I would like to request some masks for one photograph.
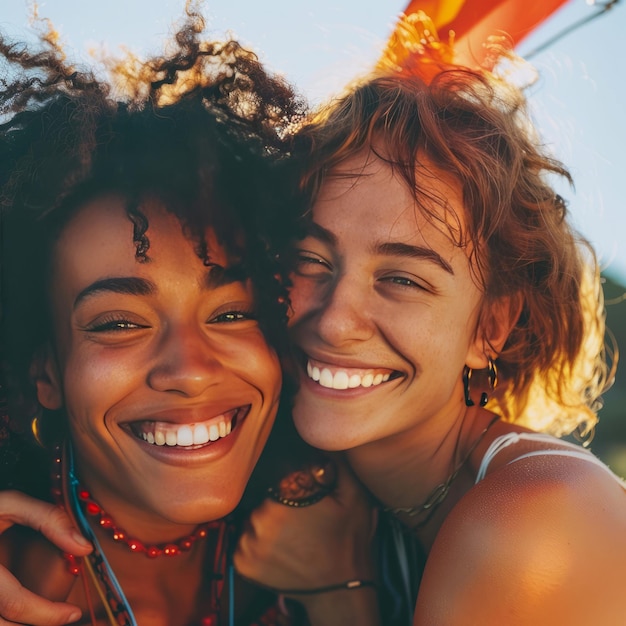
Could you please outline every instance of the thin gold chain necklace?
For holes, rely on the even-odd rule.
[[[469,449],[467,453],[444,481],[436,486],[421,504],[409,507],[386,507],[382,510],[396,515],[403,514],[413,518],[419,515],[425,516],[416,524],[411,526],[412,529],[419,529],[427,524],[440,504],[444,501],[448,494],[452,484],[475,450],[484,438],[494,423],[500,419],[496,414],[493,418],[476,439]]]

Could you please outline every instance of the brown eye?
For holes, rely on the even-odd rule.
[[[207,323],[212,324],[233,323],[243,321],[256,320],[257,317],[253,310],[229,310],[220,313],[211,318]]]
[[[387,285],[390,285],[405,289],[411,289],[423,291],[432,292],[432,287],[424,281],[419,280],[414,277],[410,277],[403,275],[392,274],[380,277],[379,281]]]
[[[91,332],[99,333],[110,332],[116,332],[129,331],[148,328],[148,326],[136,323],[126,319],[118,318],[113,318],[96,321],[98,322],[89,326],[84,330]]]
[[[423,288],[419,284],[405,277],[397,276],[389,277],[385,279],[388,282],[399,285],[403,286],[412,287]]]
[[[323,258],[313,254],[309,253],[300,252],[297,256],[295,264],[295,272],[300,275],[304,276],[311,275],[316,275],[326,273],[332,269],[331,264]]]

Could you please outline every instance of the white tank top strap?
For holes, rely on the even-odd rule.
[[[475,483],[477,483],[486,476],[489,466],[497,454],[507,447],[514,445],[522,441],[530,441],[562,446],[557,448],[534,450],[520,455],[509,461],[507,465],[511,464],[520,460],[537,456],[562,456],[584,460],[595,464],[606,471],[626,489],[626,481],[612,472],[608,466],[590,452],[579,448],[573,444],[562,441],[552,436],[540,433],[518,433],[512,432],[495,438],[487,450],[481,462]]]

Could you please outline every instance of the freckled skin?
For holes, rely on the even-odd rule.
[[[294,314],[290,327],[295,344],[308,356],[335,366],[388,368],[403,375],[378,387],[374,394],[325,396],[316,386],[304,384],[297,397],[294,418],[301,434],[311,443],[325,449],[347,449],[399,435],[416,426],[415,406],[420,405],[420,422],[438,421],[447,413],[459,411],[455,393],[465,363],[483,367],[482,343],[474,340],[481,294],[471,276],[467,254],[452,243],[447,234],[424,219],[406,185],[379,158],[359,156],[340,166],[342,171],[360,171],[365,166],[362,178],[329,178],[313,209],[313,222],[332,235],[332,243],[311,235],[299,244],[300,260],[293,277],[292,303]],[[452,209],[463,214],[458,186],[444,177],[433,182],[436,192],[447,198]],[[411,257],[394,252],[377,252],[375,247],[390,243],[419,247],[424,255]],[[434,250],[444,266],[425,253]]]

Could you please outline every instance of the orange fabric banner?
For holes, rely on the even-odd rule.
[[[516,45],[568,0],[411,0],[403,13],[408,15],[420,10],[425,12],[432,20],[442,40],[446,40],[450,31],[455,32],[455,57],[457,62],[473,64],[482,60],[483,54],[483,44],[490,36],[506,33]]]

